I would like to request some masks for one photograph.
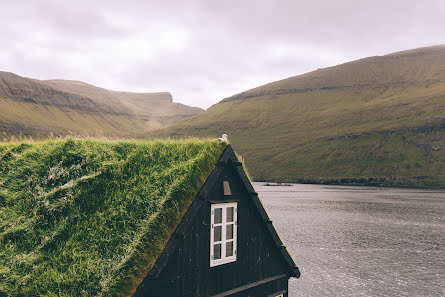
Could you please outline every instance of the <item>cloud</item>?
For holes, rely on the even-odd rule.
[[[130,91],[171,91],[175,101],[206,108],[224,98],[265,83],[359,58],[429,45],[445,43],[444,26],[445,1],[439,0],[412,1],[388,0],[361,1],[349,0],[325,1],[321,0],[217,1],[116,1],[104,0],[94,1],[20,0],[12,1],[0,0],[0,5],[7,8],[3,14],[0,29],[0,64],[3,70],[41,79],[59,78],[80,80],[106,88]]]

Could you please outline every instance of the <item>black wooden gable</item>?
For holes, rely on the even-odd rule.
[[[258,196],[258,193],[254,189],[242,166],[242,164],[238,159],[232,147],[229,145],[224,152],[221,157],[218,164],[223,167],[226,163],[229,166],[234,166],[235,169],[245,188],[246,188],[250,198],[259,214],[262,220],[266,225],[266,227],[272,238],[276,246],[278,247],[283,258],[289,267],[290,271],[290,276],[300,278],[300,272],[293,259],[290,255],[273,226],[272,221],[267,214]]]
[[[287,288],[287,278],[292,277],[299,277],[300,273],[293,260],[280,239],[256,193],[233,150],[230,144],[222,154],[215,168],[209,176],[172,235],[166,246],[154,265],[133,296],[236,296],[246,290],[256,287],[263,292],[275,293],[286,292]],[[239,222],[238,258],[236,262],[209,268],[209,228],[210,205],[214,203],[229,202],[238,202],[240,211]],[[261,296],[254,293],[248,296]]]

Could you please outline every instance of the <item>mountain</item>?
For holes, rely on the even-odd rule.
[[[22,134],[29,135],[46,135],[50,134],[61,135],[71,134],[77,135],[132,137],[143,137],[150,130],[162,128],[199,113],[201,109],[172,102],[171,93],[136,93],[111,91],[78,81],[56,80],[42,81],[23,77],[7,72],[0,72],[0,130],[6,135]]]
[[[380,56],[371,57],[281,80],[227,98],[200,114],[168,128],[158,131],[156,135],[171,136],[215,136],[225,133],[229,135],[231,143],[244,157],[255,180],[265,180],[298,182],[356,184],[378,185],[445,186],[445,46],[434,46]]]
[[[199,108],[191,107],[178,103],[173,103],[172,95],[167,92],[145,93],[120,92],[108,90],[78,81],[60,80],[47,80],[42,82],[64,92],[71,93],[90,98],[92,98],[98,102],[109,104],[117,104],[122,108],[138,116],[159,117],[159,118],[166,117],[189,116],[198,114],[202,110]]]

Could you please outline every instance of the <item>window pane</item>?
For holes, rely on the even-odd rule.
[[[222,223],[222,208],[216,208],[214,211],[214,224],[217,224]]]
[[[222,226],[215,226],[214,229],[214,242],[218,242],[222,240]]]
[[[221,244],[217,244],[215,245],[214,246],[214,257],[215,261],[217,259],[221,259]]]
[[[226,257],[229,257],[233,255],[233,241],[229,241],[231,242],[227,242],[226,245]]]
[[[230,225],[226,225],[226,238],[227,240],[232,239],[233,239],[233,231],[234,225],[232,224],[228,224]]]
[[[233,222],[234,218],[234,207],[231,207],[227,208],[227,222]]]
[[[224,195],[231,195],[231,191],[230,186],[228,181],[223,181],[223,187]]]

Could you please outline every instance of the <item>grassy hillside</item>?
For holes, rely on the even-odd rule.
[[[214,167],[225,147],[225,143],[205,140],[159,141],[114,141],[65,139],[40,142],[10,143],[0,143],[0,296],[130,296],[152,266],[193,199]]]
[[[233,145],[245,158],[254,179],[299,182],[358,183],[385,185],[445,186],[445,46],[436,46],[363,59],[271,83],[228,98],[213,106],[203,113],[158,133],[158,135],[183,136],[215,136],[227,132]]]
[[[97,135],[127,137],[142,137],[150,130],[162,128],[199,113],[200,109],[172,102],[171,94],[167,93],[130,93],[110,91],[80,82],[58,80],[48,81],[41,81],[21,77],[11,73],[0,72],[0,131],[8,134],[45,135],[53,134],[60,135]]]
[[[56,89],[94,99],[95,101],[107,104],[111,101],[114,105],[118,105],[121,108],[128,110],[133,114],[140,116],[163,118],[164,117],[182,116],[185,117],[195,115],[202,111],[200,108],[192,107],[173,102],[171,94],[167,92],[147,93],[119,92],[96,87],[79,81],[59,80],[47,80],[43,83],[50,85]]]

